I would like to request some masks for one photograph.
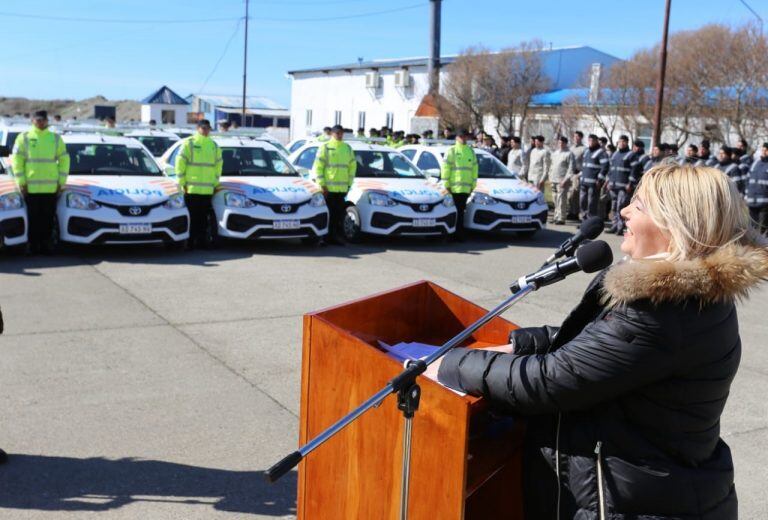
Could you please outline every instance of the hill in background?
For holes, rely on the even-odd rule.
[[[103,96],[96,96],[78,101],[69,99],[38,100],[16,97],[0,97],[0,116],[11,116],[28,114],[38,110],[47,110],[51,117],[56,114],[60,114],[65,121],[76,117],[80,120],[94,118],[94,105],[111,105],[116,106],[117,121],[140,120],[140,102],[133,100],[125,100],[111,101]]]

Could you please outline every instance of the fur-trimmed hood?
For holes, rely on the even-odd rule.
[[[706,257],[692,260],[671,262],[663,259],[625,262],[613,266],[606,275],[603,283],[604,301],[610,306],[624,305],[637,300],[647,299],[656,304],[664,302],[680,302],[690,299],[698,299],[702,305],[718,302],[731,301],[745,298],[751,289],[763,281],[768,280],[768,249],[754,246],[731,244]]]

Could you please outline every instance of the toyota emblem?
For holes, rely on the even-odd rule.
[[[421,212],[425,212],[429,211],[429,205],[425,204],[421,204],[419,207],[419,209]]]
[[[287,204],[285,204],[281,206],[281,212],[286,213],[290,213],[292,210],[292,206]]]
[[[129,214],[133,216],[138,216],[142,214],[142,208],[137,206],[135,206],[129,208]]]

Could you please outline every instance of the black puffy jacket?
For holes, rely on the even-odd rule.
[[[580,302],[559,328],[523,329],[513,332],[514,355],[480,350],[457,349],[445,356],[438,377],[446,385],[489,398],[497,408],[528,416],[524,472],[526,518],[539,520],[560,519],[597,519],[630,520],[673,519],[729,520],[737,518],[737,502],[733,480],[733,466],[729,448],[719,437],[719,420],[740,360],[741,347],[734,300],[746,295],[750,288],[768,277],[768,252],[755,246],[728,246],[703,259],[678,262],[662,260],[633,261],[617,265],[597,276]]]

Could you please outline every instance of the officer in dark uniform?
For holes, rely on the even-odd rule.
[[[748,178],[746,188],[746,200],[749,207],[751,220],[755,221],[761,233],[768,234],[768,141],[762,145],[760,158],[753,161],[748,174]]]
[[[651,157],[645,152],[645,143],[641,140],[635,140],[633,143],[633,151],[635,154],[631,164],[630,183],[633,191],[636,188],[640,181],[645,170],[646,165],[651,161]]]
[[[611,157],[610,160],[608,183],[607,187],[611,197],[612,227],[606,232],[610,233],[623,234],[624,228],[624,222],[620,213],[628,203],[630,198],[631,188],[630,178],[632,171],[632,165],[635,160],[635,152],[629,148],[629,138],[625,135],[620,135],[618,142],[618,147]]]
[[[736,185],[740,193],[744,194],[746,182],[744,182],[746,179],[743,175],[739,167],[739,164],[733,161],[733,149],[724,145],[719,152],[719,160],[717,166],[717,168],[727,175]]]
[[[709,139],[703,139],[700,144],[699,149],[699,158],[695,165],[698,166],[704,166],[715,167],[717,164],[717,158],[711,154],[711,147]]]
[[[588,135],[588,148],[585,149],[582,164],[582,170],[580,178],[580,216],[582,220],[591,217],[598,215],[598,206],[601,188],[606,178],[609,168],[609,159],[607,154],[600,144],[598,137],[594,134]]]
[[[699,153],[698,147],[694,144],[689,144],[686,149],[686,153],[684,157],[679,160],[679,165],[687,165],[694,166],[699,162],[698,151]]]
[[[749,173],[750,169],[754,161],[754,157],[749,151],[749,146],[746,140],[742,138],[737,141],[736,151],[737,149],[739,156],[738,162],[745,184]]]

